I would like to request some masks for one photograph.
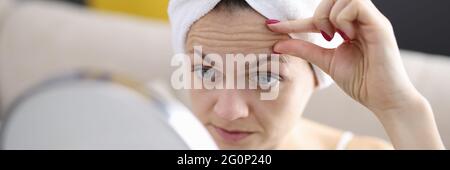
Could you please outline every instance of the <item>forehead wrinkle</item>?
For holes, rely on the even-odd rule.
[[[203,46],[202,50],[209,53],[234,53],[246,51],[253,51],[251,52],[245,52],[248,53],[271,53],[271,47],[276,42],[265,42],[245,41],[241,41],[237,42],[231,41],[226,42],[212,41],[204,41],[206,42],[198,43],[196,42],[191,44],[197,46]],[[192,51],[193,48],[191,48],[187,51]]]
[[[222,24],[224,23],[219,24],[207,22],[199,22],[194,24],[191,28],[191,30],[194,30],[202,32],[217,32],[234,34],[235,33],[246,33],[253,32],[258,33],[271,34],[276,35],[281,33],[272,32],[266,27],[265,23],[260,23],[260,22],[249,24],[250,23],[240,24],[230,24],[232,23]]]
[[[245,34],[246,35],[257,36],[261,36],[268,37],[272,36],[275,38],[281,38],[286,34],[277,33],[270,31],[266,26],[264,22],[246,23],[241,24],[231,23],[224,24],[222,23],[216,23],[208,21],[199,21],[192,26],[189,33],[207,33],[213,35],[218,35],[233,36]]]
[[[187,39],[187,45],[196,44],[207,45],[211,45],[213,46],[217,44],[221,46],[231,47],[236,46],[242,47],[255,45],[258,46],[268,46],[266,47],[272,46],[277,41],[288,38],[288,36],[283,34],[275,33],[268,31],[261,31],[261,29],[254,29],[244,30],[240,28],[236,31],[224,31],[224,29],[217,29],[219,28],[211,29],[197,29],[193,28],[189,33]]]
[[[205,54],[217,53],[215,54],[241,53],[245,55],[248,54],[273,54],[273,45],[278,41],[290,38],[287,34],[276,33],[269,30],[265,23],[266,18],[255,11],[250,10],[246,11],[232,13],[221,11],[213,11],[206,15],[201,19],[194,23],[191,27],[186,38],[186,46],[188,52],[194,52],[193,46],[203,46],[202,51]],[[284,57],[282,57],[282,61],[288,61],[284,59]]]
[[[208,31],[199,32],[201,31],[192,31],[188,36],[188,38],[193,38],[208,39],[213,40],[234,41],[276,41],[281,39],[285,39],[285,36],[281,35],[267,35],[267,33],[257,32],[249,32],[231,33],[227,33],[216,31],[215,32],[211,31],[207,32]]]
[[[188,49],[188,51],[192,52],[192,47],[196,45],[200,45],[205,47],[204,50],[212,51],[217,50],[226,51],[243,50],[247,50],[249,51],[253,50],[258,51],[263,51],[267,53],[271,53],[273,45],[279,40],[288,39],[289,37],[282,35],[269,35],[261,33],[256,33],[234,34],[224,34],[216,33],[213,35],[208,35],[204,33],[194,31],[188,35],[186,44]]]

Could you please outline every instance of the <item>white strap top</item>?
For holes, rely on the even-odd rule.
[[[336,146],[336,150],[345,150],[348,146],[348,145],[352,139],[354,135],[353,134],[352,132],[346,131],[348,132],[344,132],[341,137],[339,141]]]

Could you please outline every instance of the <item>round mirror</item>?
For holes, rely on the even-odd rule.
[[[17,100],[13,106],[9,109],[1,131],[1,149],[8,149],[217,149],[209,134],[187,109],[175,102],[169,101],[156,94],[156,91],[149,91],[134,85],[130,85],[130,81],[119,81],[111,75],[105,74],[77,73],[51,80],[31,90]]]

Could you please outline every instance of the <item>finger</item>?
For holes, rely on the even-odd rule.
[[[350,13],[353,19],[360,23],[368,25],[371,24],[375,24],[381,20],[379,19],[386,19],[384,16],[377,8],[372,2],[371,0],[351,0],[353,1],[349,4],[351,9],[348,10]]]
[[[355,5],[350,4],[340,11],[340,13],[336,14],[336,19],[333,21],[336,23],[336,27],[339,29],[338,31],[342,38],[347,41],[354,39],[355,39],[356,35],[355,29],[354,22],[356,19],[358,11],[354,6]]]
[[[318,32],[318,31],[314,25],[313,23],[313,19],[311,18],[305,18],[307,19],[302,19],[287,21],[280,22],[273,24],[268,24],[269,29],[270,29],[275,32],[282,33],[287,33],[285,34],[292,33],[299,33],[314,32]]]
[[[317,66],[327,73],[330,74],[330,67],[334,53],[334,49],[326,49],[309,42],[301,40],[293,39],[288,40],[284,40],[276,43],[274,47],[274,51],[282,54],[286,54],[294,56],[299,57]]]
[[[322,1],[317,8],[313,17],[313,21],[316,28],[321,31],[325,39],[329,41],[334,38],[335,29],[331,22],[330,21],[330,15],[332,8],[336,2],[336,0],[322,0]]]
[[[353,0],[338,0],[334,5],[332,8],[330,15],[330,21],[336,29],[336,30],[346,42],[351,41],[352,38],[353,40],[353,37],[349,38],[348,33],[353,32],[351,28],[352,27],[347,27],[346,31],[342,31],[342,29],[339,24],[348,26],[346,24],[339,22],[338,24],[337,19],[340,14],[341,14],[342,10],[348,6],[351,2]]]
[[[378,10],[373,4],[370,0],[352,0],[349,4],[338,13],[334,22],[336,23],[336,27],[340,29],[344,35],[351,39],[356,39],[355,23],[362,25],[380,25],[380,21],[387,20]],[[385,26],[381,25],[383,27]]]
[[[344,8],[348,6],[352,0],[338,0],[334,5],[331,10],[330,15],[330,21],[336,29],[337,27],[338,29],[338,25],[336,21],[338,16]]]

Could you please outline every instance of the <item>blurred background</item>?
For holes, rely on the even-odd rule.
[[[450,12],[448,9],[450,6],[450,1],[446,0],[420,1],[422,0],[372,0],[376,5],[393,23],[397,38],[400,48],[408,49],[438,54],[450,55],[450,46],[448,42],[450,39],[450,23],[445,18],[450,16]],[[85,6],[98,10],[117,12],[155,19],[160,19],[165,21],[168,19],[166,9],[169,0],[157,0],[153,1],[145,0],[135,0],[131,1],[119,0],[66,0],[66,1]]]
[[[167,0],[0,0],[0,109],[3,115],[14,100],[26,90],[49,77],[79,68],[95,68],[128,75],[142,82],[157,81],[164,82],[170,90],[169,80],[171,72],[170,61],[172,54],[170,38],[170,26],[167,20]],[[425,1],[421,0],[372,0],[393,24],[408,74],[415,85],[429,100],[433,107],[440,130],[446,146],[450,149],[450,56],[450,22],[448,22],[450,1],[446,0]],[[351,131],[361,135],[375,136],[387,139],[383,129],[370,112],[344,95],[337,87],[333,86],[314,95],[306,111],[305,116],[328,125]],[[188,105],[188,100],[184,91],[170,91],[173,95]]]

